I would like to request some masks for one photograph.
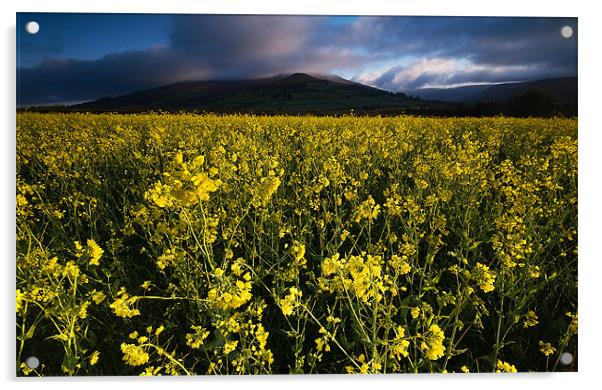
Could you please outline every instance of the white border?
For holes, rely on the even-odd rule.
[[[571,3],[556,0],[546,1],[545,6],[529,5],[527,1],[509,0],[495,3],[470,0],[442,1],[425,0],[417,2],[377,0],[366,1],[354,0],[306,0],[294,3],[265,0],[250,1],[246,0],[217,0],[192,2],[184,0],[144,2],[130,1],[108,0],[93,4],[74,0],[56,0],[51,2],[32,0],[20,0],[17,9],[22,12],[97,12],[148,13],[219,13],[242,14],[301,14],[344,15],[438,15],[449,16],[453,15],[476,16],[490,15],[495,16],[576,16],[585,8],[575,2]]]
[[[5,125],[0,131],[2,148],[0,169],[2,188],[2,244],[3,254],[1,316],[2,352],[0,356],[1,379],[10,387],[56,389],[89,387],[104,388],[108,383],[125,382],[154,389],[172,385],[211,386],[232,386],[248,388],[278,388],[285,386],[292,389],[318,385],[334,385],[346,388],[364,388],[371,385],[417,388],[434,387],[465,390],[467,386],[499,388],[515,387],[578,388],[595,379],[600,367],[600,353],[602,349],[599,327],[602,323],[599,303],[602,293],[598,288],[601,273],[602,251],[598,246],[602,216],[600,211],[601,123],[602,87],[598,73],[602,69],[598,38],[602,36],[600,14],[594,8],[595,2],[560,1],[552,0],[533,2],[522,0],[507,0],[496,2],[461,0],[448,1],[336,0],[310,0],[294,3],[271,0],[209,0],[196,2],[181,0],[142,1],[104,0],[95,3],[78,0],[60,0],[46,1],[20,0],[17,4],[3,1],[1,14],[4,49],[1,58],[3,89],[0,106]],[[247,14],[384,15],[552,16],[578,17],[579,57],[579,306],[580,315],[579,374],[525,374],[513,376],[470,375],[400,375],[359,377],[353,376],[282,376],[237,378],[227,377],[168,378],[141,382],[127,378],[81,378],[70,380],[47,378],[42,381],[14,379],[14,288],[15,186],[15,14],[21,12],[109,12],[132,13],[224,13]]]

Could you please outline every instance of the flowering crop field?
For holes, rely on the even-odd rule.
[[[116,375],[382,373],[577,371],[577,119],[560,119],[368,117],[317,117],[163,114],[119,115],[18,113],[17,117],[16,204],[16,375]],[[34,371],[23,363],[28,356],[37,356],[42,364]],[[567,351],[576,359],[563,365],[560,357]]]

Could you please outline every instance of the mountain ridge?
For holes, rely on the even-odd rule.
[[[420,97],[421,99],[442,101],[460,103],[472,103],[496,101],[508,100],[515,96],[526,92],[531,89],[537,88],[545,90],[568,104],[577,106],[577,82],[578,80],[576,76],[569,76],[567,77],[549,78],[526,81],[492,84],[486,84],[447,88],[427,88],[403,91],[408,95]]]
[[[279,75],[265,78],[221,81],[215,80],[181,82],[134,92],[125,95],[103,98],[73,106],[76,109],[99,111],[142,111],[155,109],[227,112],[280,113],[343,113],[352,110],[368,111],[382,109],[401,108],[409,99],[402,93],[393,93],[355,82],[333,75],[312,75],[305,73],[294,73],[287,75]]]
[[[402,114],[468,116],[495,115],[499,114],[525,116],[576,115],[577,99],[577,77],[569,77],[490,85],[480,85],[443,89],[427,89],[398,92],[387,91],[346,79],[336,75],[313,74],[298,72],[254,79],[228,80],[185,81],[138,91],[123,95],[103,98],[69,107],[69,111],[110,112],[180,111],[197,112],[270,114],[285,114],[296,115],[303,114],[336,115],[350,113],[373,115],[395,115]]]

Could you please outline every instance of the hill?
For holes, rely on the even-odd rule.
[[[121,96],[103,98],[71,107],[76,110],[99,112],[134,112],[154,110],[181,111],[203,111],[224,113],[239,112],[263,114],[331,114],[348,113],[352,110],[359,113],[377,113],[390,111],[401,112],[404,107],[410,108],[416,102],[402,93],[392,93],[351,81],[332,75],[310,75],[303,72],[266,78],[245,80],[183,82],[136,92]]]
[[[577,77],[571,77],[492,85],[480,85],[443,89],[423,89],[394,93],[355,82],[333,75],[295,73],[264,78],[241,80],[217,80],[182,82],[139,91],[117,97],[106,97],[90,102],[69,106],[23,107],[19,111],[58,112],[120,112],[124,113],[152,111],[234,113],[305,115],[336,115],[353,113],[364,115],[394,115],[407,114],[427,116],[490,116],[501,115],[521,117],[577,116]]]
[[[577,77],[565,77],[561,78],[544,79],[526,82],[508,83],[489,85],[476,85],[452,88],[429,88],[405,91],[406,95],[415,96],[425,100],[431,100],[462,103],[497,102],[506,101],[536,89],[542,91],[555,97],[565,104],[576,107],[577,105]]]

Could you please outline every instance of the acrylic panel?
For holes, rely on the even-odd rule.
[[[155,14],[17,13],[16,278],[16,376],[464,373],[578,371],[577,350],[577,18]]]

